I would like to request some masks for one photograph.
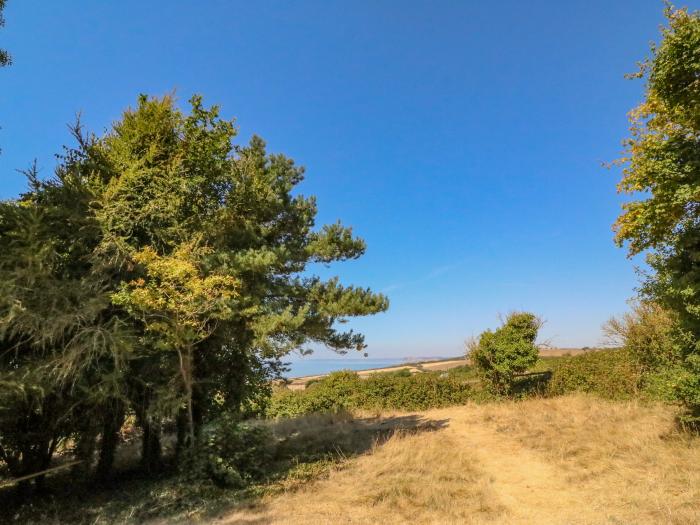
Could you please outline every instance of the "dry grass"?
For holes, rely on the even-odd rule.
[[[592,397],[568,396],[547,400],[534,400],[516,404],[490,405],[481,408],[481,420],[501,435],[514,439],[523,446],[539,453],[554,464],[569,485],[579,488],[588,508],[594,510],[602,523],[606,517],[612,522],[635,523],[700,523],[700,440],[678,432],[674,423],[675,411],[664,405],[642,405],[638,402],[607,402]]]
[[[276,523],[285,524],[308,523],[326,524],[335,523],[471,523],[477,518],[495,519],[502,515],[503,508],[494,504],[496,498],[472,453],[458,444],[447,433],[430,433],[410,434],[403,431],[396,433],[382,445],[375,446],[368,455],[359,458],[343,469],[332,472],[327,478],[308,487],[269,500],[259,507],[228,516],[223,523]]]
[[[665,406],[607,402],[584,395],[510,403],[464,406],[425,412],[415,416],[385,414],[383,419],[350,420],[342,416],[331,433],[328,421],[306,419],[286,425],[300,425],[307,437],[316,423],[333,441],[345,432],[358,433],[360,428],[388,429],[406,421],[420,422],[369,448],[367,452],[320,479],[268,497],[252,507],[222,516],[223,523],[553,523],[562,524],[633,523],[700,523],[700,440],[676,433],[673,409]],[[296,435],[293,427],[283,431]]]

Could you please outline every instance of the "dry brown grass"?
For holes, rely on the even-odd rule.
[[[674,410],[665,406],[607,402],[583,396],[483,405],[471,405],[419,413],[421,425],[401,431],[322,479],[267,498],[248,509],[240,510],[222,517],[224,523],[557,523],[565,524],[624,523],[700,523],[700,439],[686,437],[674,431]],[[385,418],[361,424],[388,427],[406,419],[385,414]],[[356,424],[344,418],[333,425],[357,433]],[[313,421],[305,420],[304,434],[313,427]]]
[[[675,411],[666,406],[636,402],[607,402],[593,397],[568,396],[547,400],[534,400],[516,404],[490,405],[480,408],[482,421],[501,435],[515,440],[521,445],[542,455],[544,459],[553,463],[570,486],[578,487],[588,509],[595,512],[592,522],[649,523],[700,523],[700,439],[678,432],[674,423]]]
[[[290,492],[281,497],[273,498],[257,508],[235,513],[227,518],[223,523],[274,523],[285,524],[308,523],[328,524],[333,523],[471,523],[477,518],[498,518],[504,509],[493,503],[498,499],[491,492],[488,480],[478,468],[478,463],[471,452],[457,443],[446,433],[433,433],[409,434],[400,430],[382,445],[375,446],[369,454],[359,458],[343,469],[333,472],[325,479],[301,490]]]

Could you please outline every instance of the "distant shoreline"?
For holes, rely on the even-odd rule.
[[[359,370],[351,370],[361,377],[365,377],[377,373],[383,373],[407,369],[412,373],[418,373],[426,370],[437,371],[448,370],[452,368],[469,364],[468,359],[462,356],[447,358],[439,358],[431,360],[407,361],[404,363],[389,366]],[[575,355],[592,351],[600,350],[600,348],[554,348],[550,349],[540,349],[540,357],[558,357],[566,355]],[[330,371],[325,373],[300,376],[287,378],[286,386],[293,390],[306,388],[307,383],[322,378],[334,372]],[[344,370],[340,368],[335,371]],[[337,361],[342,362],[341,358]]]
[[[428,358],[424,360],[410,358],[395,365],[378,367],[351,371],[358,373],[367,372],[374,372],[387,370],[400,369],[408,367],[415,367],[430,364],[465,360],[463,356],[452,357]],[[300,380],[321,377],[333,373],[331,372],[299,376],[289,377],[288,380]],[[369,358],[368,361],[373,359],[377,360],[392,359],[390,358]],[[349,370],[344,368],[339,368],[334,371]],[[341,359],[333,359],[341,363],[345,361]],[[355,359],[360,360],[361,358]]]

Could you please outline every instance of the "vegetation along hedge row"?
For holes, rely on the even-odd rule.
[[[377,374],[362,380],[355,372],[342,371],[333,373],[319,381],[308,386],[306,390],[297,391],[281,388],[274,392],[266,413],[270,417],[291,417],[314,412],[336,411],[347,409],[382,409],[417,410],[441,407],[463,403],[474,398],[476,392],[473,385],[463,379],[447,374],[426,373],[413,375],[397,374]]]
[[[559,395],[574,392],[582,392],[595,394],[608,399],[629,399],[639,394],[639,386],[641,378],[640,369],[628,350],[622,349],[596,351],[550,361],[553,372],[546,391],[550,395]]]

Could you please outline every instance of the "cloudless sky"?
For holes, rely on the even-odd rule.
[[[601,341],[600,325],[612,314],[624,311],[637,283],[634,265],[613,243],[611,228],[622,200],[614,191],[619,172],[601,167],[618,156],[627,130],[626,112],[641,100],[643,84],[623,79],[649,51],[649,41],[658,39],[664,4],[659,0],[481,1],[280,1],[258,2],[161,0],[80,1],[8,0],[0,44],[13,54],[14,65],[0,70],[0,198],[14,198],[24,189],[24,177],[16,172],[36,158],[44,176],[51,175],[62,145],[71,143],[67,126],[80,111],[86,127],[101,134],[140,93],[159,95],[174,91],[183,107],[194,92],[203,94],[206,102],[219,104],[225,117],[236,117],[243,141],[255,132],[267,140],[270,151],[286,153],[308,169],[300,192],[318,195],[319,223],[340,219],[368,242],[365,257],[320,271],[388,294],[392,303],[388,313],[350,323],[365,333],[372,357],[454,355],[462,351],[464,339],[498,323],[498,314],[521,308],[534,311],[547,320],[541,337],[558,346],[593,346]]]

